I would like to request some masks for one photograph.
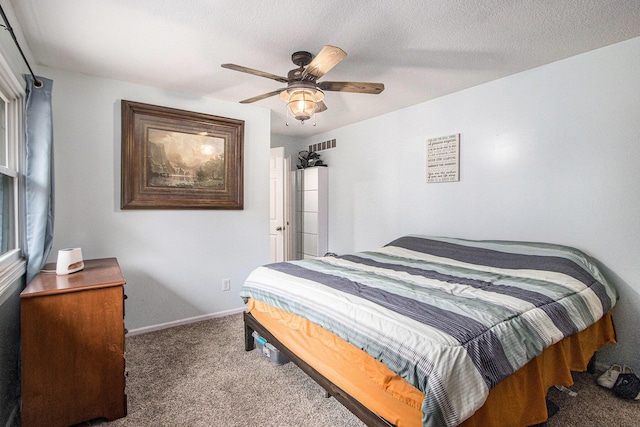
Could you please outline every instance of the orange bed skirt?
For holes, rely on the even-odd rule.
[[[302,317],[287,312],[253,299],[249,299],[248,311],[283,344],[337,386],[381,417],[398,427],[422,427],[421,405],[425,395],[368,354]],[[571,371],[584,371],[593,354],[603,345],[615,342],[615,333],[611,317],[609,313],[585,330],[549,347],[540,355],[493,388],[483,406],[472,416],[459,425],[466,427],[514,426],[521,427],[542,423],[547,419],[546,398],[547,389],[555,385],[572,386]]]

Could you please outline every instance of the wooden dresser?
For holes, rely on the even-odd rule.
[[[75,273],[59,276],[54,273],[39,273],[21,294],[22,374],[22,407],[21,414],[22,426],[67,426],[97,418],[116,419],[126,416],[125,373],[124,280],[116,258],[86,260],[84,269]],[[44,269],[56,268],[49,265]]]

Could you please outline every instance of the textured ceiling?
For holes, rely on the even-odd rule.
[[[316,53],[325,45],[336,45],[346,51],[349,56],[320,80],[382,82],[386,88],[380,95],[327,92],[324,100],[329,109],[316,116],[317,126],[295,122],[286,127],[285,104],[276,96],[251,104],[272,110],[272,131],[279,135],[308,136],[340,127],[512,74],[634,37],[640,36],[640,0],[405,0],[399,1],[365,0],[328,0],[311,3],[293,0],[10,0],[27,44],[36,64],[229,101],[238,101],[278,89],[284,85],[275,81],[221,68],[221,63],[233,63],[283,76],[295,66],[290,59],[292,53],[301,49]]]

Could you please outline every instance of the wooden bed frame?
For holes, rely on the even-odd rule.
[[[249,313],[244,312],[245,350],[250,351],[254,349],[255,345],[252,333],[255,331],[285,355],[310,377],[326,390],[327,397],[333,397],[349,410],[369,427],[393,427],[393,425],[374,413],[340,388],[330,381],[290,350],[278,340]]]
[[[337,400],[349,410],[369,427],[394,427],[394,425],[373,412],[347,393],[333,383],[295,354],[271,334],[272,333],[256,320],[251,313],[243,312],[245,339],[245,351],[252,351],[255,347],[255,343],[252,334],[255,331],[285,355],[310,377],[320,385],[326,391],[326,397],[333,397]],[[586,371],[592,374],[595,373],[596,353],[594,353],[589,362]],[[557,406],[547,399],[547,405],[549,418],[557,412]],[[529,427],[535,427],[544,426],[544,423]]]

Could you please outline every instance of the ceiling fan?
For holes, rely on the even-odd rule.
[[[326,110],[327,106],[323,101],[325,91],[351,92],[355,93],[378,94],[384,90],[384,84],[380,83],[353,82],[317,81],[347,56],[346,52],[337,47],[327,45],[314,57],[311,53],[304,51],[299,51],[292,54],[291,58],[293,63],[299,67],[289,71],[286,78],[269,73],[233,64],[222,64],[221,67],[275,80],[287,84],[286,88],[277,90],[240,101],[242,103],[252,103],[279,94],[281,99],[287,102],[287,111],[303,123],[315,114]]]

